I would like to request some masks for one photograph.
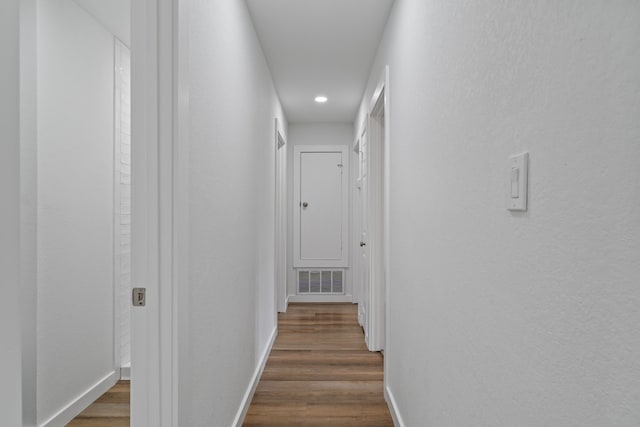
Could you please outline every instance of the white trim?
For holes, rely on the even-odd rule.
[[[367,327],[368,325],[367,342],[370,351],[379,351],[384,349],[387,326],[387,303],[389,276],[389,150],[390,141],[389,122],[390,115],[388,97],[389,67],[386,66],[382,76],[369,105],[367,130],[368,134],[369,200],[368,220],[370,253],[370,282]],[[381,110],[384,112],[384,135],[377,135],[379,126],[373,126],[372,122]]]
[[[275,265],[274,269],[275,277],[275,284],[276,312],[286,312],[287,308],[287,250],[288,240],[287,225],[288,216],[287,165],[287,144],[280,130],[278,118],[275,118],[275,172],[274,225],[275,229],[274,250]]]
[[[368,113],[370,116],[383,93],[386,86],[387,86],[389,65],[386,65],[384,71],[382,77],[381,77],[369,103]]]
[[[89,406],[103,394],[116,384],[119,378],[119,371],[116,370],[111,372],[88,389],[54,415],[44,422],[38,425],[41,427],[50,427],[66,425]]]
[[[328,295],[315,294],[311,295],[292,295],[288,298],[290,303],[352,303],[353,299],[352,295]]]
[[[171,342],[172,365],[162,372],[171,376],[172,386],[166,392],[171,394],[172,418],[170,426],[175,427],[187,424],[186,418],[190,416],[189,412],[179,413],[179,403],[183,398],[185,402],[190,401],[191,387],[185,377],[180,378],[180,374],[187,366],[189,347],[189,319],[190,315],[189,296],[189,209],[189,183],[190,121],[189,98],[190,91],[189,56],[189,0],[173,1],[174,11],[173,46],[178,51],[174,53],[174,125],[173,163],[174,175],[173,190],[173,275],[172,292],[173,308],[173,320],[171,331],[162,331],[163,336],[167,342]]]
[[[349,199],[350,163],[349,146],[343,145],[311,145],[301,146],[294,146],[293,196],[293,200],[290,201],[293,206],[294,215],[293,232],[293,268],[318,268],[322,267],[331,268],[349,268]],[[313,260],[301,259],[300,250],[300,206],[301,202],[300,197],[300,155],[303,153],[333,153],[339,151],[342,155],[343,172],[342,177],[342,206],[343,210],[342,215],[342,228],[341,232],[342,240],[342,257],[339,259],[331,259]]]
[[[350,225],[351,223],[350,236],[349,255],[352,262],[348,271],[351,292],[353,296],[353,303],[358,304],[361,298],[360,279],[360,248],[359,244],[361,235],[361,190],[360,163],[361,159],[360,154],[362,137],[360,133],[356,133],[358,135],[354,140],[352,148],[354,155],[351,156],[350,189]]]
[[[132,286],[146,288],[146,306],[132,309],[131,353],[132,357],[131,424],[135,426],[169,427],[177,425],[178,414],[177,383],[178,322],[176,311],[180,305],[181,321],[189,311],[183,309],[187,297],[184,290],[177,292],[177,262],[182,252],[176,250],[177,239],[181,224],[174,225],[174,220],[184,218],[184,209],[175,207],[174,186],[182,188],[181,176],[176,176],[175,166],[185,161],[177,153],[177,142],[182,136],[186,100],[181,97],[187,94],[180,78],[186,67],[186,31],[178,32],[178,25],[184,24],[184,2],[176,0],[143,0],[132,2],[132,48]],[[181,343],[189,337],[180,335]]]
[[[384,390],[384,394],[385,400],[390,411],[395,427],[405,427],[405,424],[400,413],[395,399],[392,392],[387,385]]]
[[[390,259],[391,247],[390,214],[391,210],[390,206],[391,200],[390,194],[391,186],[391,173],[390,169],[391,163],[391,106],[390,75],[389,64],[384,69],[385,91],[385,104],[384,167],[384,196],[383,201],[384,223],[384,252],[383,259],[385,283],[385,295],[384,314],[385,318],[384,335],[385,349],[388,342],[390,317],[389,310],[391,280]],[[387,374],[389,371],[389,353],[386,352],[383,362],[384,375],[383,380],[385,389],[387,386]],[[401,416],[398,421],[402,422]]]
[[[277,325],[272,332],[271,336],[267,345],[260,358],[257,366],[252,377],[233,422],[231,426],[238,427],[242,426],[254,394],[259,382],[276,339],[278,332]]]
[[[158,426],[165,427],[173,426],[176,407],[174,390],[176,338],[174,332],[176,321],[175,307],[178,299],[175,280],[175,241],[176,230],[174,226],[175,208],[175,168],[178,125],[177,76],[178,63],[176,42],[177,34],[175,19],[178,15],[176,10],[177,0],[159,0],[158,5],[158,135],[157,144],[158,148],[157,203],[158,208],[157,218],[159,229],[157,239],[158,279],[157,318],[158,342],[157,346],[159,350],[158,361],[159,376],[157,380],[160,406]]]
[[[365,182],[361,169],[363,165],[364,157],[364,152],[369,150],[367,139],[368,115],[364,118],[358,131],[358,146],[359,150],[357,159],[358,169],[356,184],[358,190],[357,209],[357,221],[355,233],[355,239],[353,243],[354,251],[354,268],[357,282],[358,292],[358,324],[362,326],[365,333],[365,341],[368,346],[368,326],[366,322],[368,318],[369,301],[368,296],[369,289],[367,289],[367,295],[365,299],[363,283],[362,248],[360,245],[363,239],[363,221],[365,213],[368,214],[363,207],[363,200],[366,190],[368,193],[369,184],[368,173],[367,171],[366,189],[364,184]],[[369,161],[367,159],[366,166],[368,167]]]
[[[114,274],[113,279],[114,301],[114,333],[113,338],[114,366],[117,368],[121,367],[121,354],[122,330],[121,326],[122,310],[120,309],[121,251],[120,245],[121,221],[121,204],[120,200],[121,194],[121,181],[120,177],[121,171],[121,111],[122,79],[120,69],[122,64],[120,55],[123,43],[114,36],[114,66],[113,70],[114,82],[114,110],[113,114],[114,134],[113,149],[114,153],[113,198],[113,266]]]
[[[131,366],[129,365],[125,365],[120,368],[120,380],[122,380],[127,381],[131,379]]]

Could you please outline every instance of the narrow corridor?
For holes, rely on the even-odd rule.
[[[290,304],[287,312],[279,314],[278,325],[278,335],[245,420],[244,426],[394,426],[383,395],[383,361],[380,353],[370,353],[365,345],[363,332],[357,322],[357,306],[352,304]]]

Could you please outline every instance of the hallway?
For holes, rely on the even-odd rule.
[[[371,353],[366,348],[362,331],[357,322],[357,306],[350,304],[290,304],[286,313],[280,313],[278,320],[278,335],[245,420],[244,426],[394,426],[383,396],[383,360],[380,353]]]
[[[428,0],[3,0],[0,7],[0,115],[1,143],[0,297],[0,360],[6,368],[0,387],[0,427],[60,427],[74,420],[92,426],[108,407],[127,425],[127,412],[134,427],[217,427],[305,425],[429,426],[566,427],[640,426],[640,34],[640,0],[502,1]],[[130,410],[124,391],[95,400],[133,370]],[[352,302],[356,302],[370,350],[384,350],[384,356],[366,351]],[[135,59],[129,65],[123,44]],[[330,227],[315,223],[329,217]]]

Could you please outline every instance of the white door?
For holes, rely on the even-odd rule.
[[[348,154],[347,147],[325,147],[311,146],[302,148],[298,146],[294,151],[294,192],[295,196],[294,267],[347,267],[347,245],[348,199]]]
[[[300,211],[301,225],[301,260],[316,260],[325,259],[329,260],[340,259],[342,255],[341,228],[341,203],[342,157],[341,153],[331,152],[327,153],[301,153],[301,160]]]
[[[368,194],[369,187],[368,158],[368,147],[366,135],[363,133],[360,144],[360,166],[361,170],[360,193],[360,225],[361,229],[360,234],[359,272],[361,297],[358,309],[358,314],[360,322],[365,332],[365,340],[368,344],[369,340],[368,332],[369,330],[369,324],[368,317],[369,313],[370,289],[370,261],[368,239],[368,221],[369,217]]]

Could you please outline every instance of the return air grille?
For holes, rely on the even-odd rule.
[[[344,294],[344,270],[313,270],[298,270],[298,294]]]

